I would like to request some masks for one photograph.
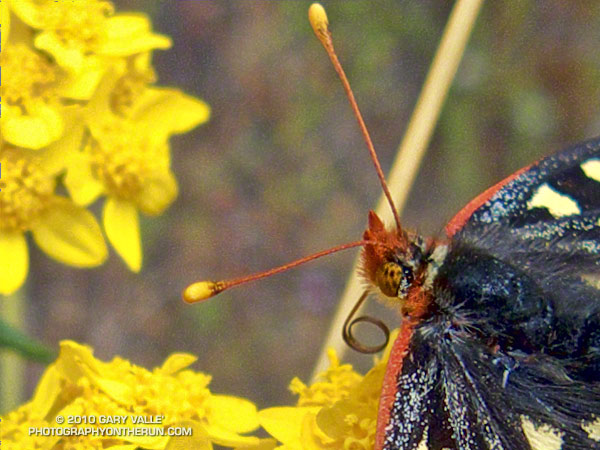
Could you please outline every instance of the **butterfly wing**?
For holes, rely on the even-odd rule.
[[[542,233],[551,227],[564,230],[566,225],[571,227],[570,237],[581,240],[581,237],[595,237],[590,226],[583,223],[588,219],[600,215],[600,137],[582,143],[545,158],[516,172],[477,197],[458,213],[445,227],[449,238],[458,233],[464,239],[471,237],[478,239],[489,227],[506,228],[512,235],[519,234],[543,237]],[[600,249],[599,245],[586,250],[598,256]],[[579,218],[583,218],[580,229],[583,234],[574,232]],[[547,236],[551,240],[555,236]]]
[[[448,332],[452,328],[450,323],[437,322],[418,328],[412,334],[410,357],[405,358],[396,378],[396,391],[384,433],[385,439],[379,448],[390,450],[413,450],[417,449],[438,450],[450,449],[471,450],[489,449],[502,450],[532,450],[520,426],[520,416],[506,409],[502,389],[502,368],[495,364],[495,357],[485,346],[455,338]]]
[[[501,392],[508,409],[534,424],[534,428],[549,426],[558,431],[561,441],[557,449],[600,449],[600,443],[591,430],[600,426],[600,293],[597,286],[600,273],[600,139],[592,139],[545,158],[523,169],[487,191],[464,208],[445,228],[452,239],[449,257],[445,262],[448,280],[458,300],[471,305],[470,315],[478,316],[478,327],[484,330],[487,323],[509,335],[503,342],[503,336],[493,338],[500,343],[495,360],[504,368]],[[526,313],[528,302],[536,305],[528,317],[519,316],[519,310]],[[462,359],[474,365],[478,362],[468,352]],[[513,338],[521,332],[525,338]]]
[[[567,149],[520,170],[475,198],[448,223],[446,231],[451,240],[449,252],[440,269],[433,298],[441,312],[427,322],[414,327],[403,326],[406,335],[394,343],[392,354],[397,353],[398,360],[389,365],[384,382],[376,445],[376,449],[498,449],[525,450],[547,448],[567,450],[600,448],[597,440],[600,412],[600,292],[591,279],[600,272],[600,139],[594,139]]]
[[[487,199],[481,196],[464,208],[447,226],[447,231],[452,237],[453,248],[464,247],[468,249],[467,255],[480,252],[521,271],[536,283],[544,297],[553,299],[553,307],[556,316],[563,319],[555,331],[558,335],[553,343],[555,356],[568,357],[576,347],[587,348],[590,354],[581,356],[579,369],[575,360],[570,364],[570,368],[586,372],[590,381],[600,381],[600,371],[588,369],[585,365],[591,364],[594,369],[600,369],[600,339],[596,331],[600,326],[600,292],[598,288],[600,277],[600,137],[582,143],[545,158],[518,172],[486,192]]]

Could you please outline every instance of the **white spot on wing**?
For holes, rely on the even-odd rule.
[[[522,416],[521,418],[523,431],[532,449],[533,450],[560,450],[563,442],[561,435],[561,433],[548,425],[544,425],[536,428],[534,424],[526,417]]]
[[[424,428],[423,437],[416,450],[429,450],[429,448],[427,444],[428,432],[428,427]]]
[[[597,419],[597,420],[589,424],[584,425],[583,428],[588,434],[589,438],[600,442],[600,418]]]
[[[554,217],[559,217],[572,215],[582,213],[577,203],[570,197],[555,190],[546,183],[544,183],[538,187],[531,199],[529,200],[527,205],[529,209],[536,207],[546,208]]]
[[[581,164],[581,168],[586,176],[596,181],[600,182],[600,160],[595,158],[594,159],[590,159]]]
[[[426,427],[423,433],[423,437],[416,450],[429,450],[430,448],[427,443],[428,435],[428,427]],[[441,450],[452,450],[446,447],[445,447]]]

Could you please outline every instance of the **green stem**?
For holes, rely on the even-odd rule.
[[[9,349],[0,349],[0,412],[3,414],[17,408],[23,402],[23,384],[25,373],[25,361],[22,357],[14,351]],[[26,292],[26,284],[14,294],[0,298],[0,316],[7,323],[19,329],[23,329],[25,324]]]

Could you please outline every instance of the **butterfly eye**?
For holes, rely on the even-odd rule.
[[[411,269],[395,262],[386,262],[377,269],[376,276],[376,283],[383,294],[389,297],[404,297],[409,286],[412,281],[413,274]]]

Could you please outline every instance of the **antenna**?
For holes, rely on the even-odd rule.
[[[319,39],[326,51],[341,81],[357,121],[376,171],[382,188],[387,199],[393,214],[397,229],[400,230],[401,226],[398,212],[394,203],[370,136],[357,104],[348,80],[335,52],[330,31],[328,29],[328,19],[325,10],[321,4],[317,3],[313,3],[310,7],[308,12],[309,20],[317,38]]]
[[[328,23],[327,17],[323,6],[314,2],[309,9],[309,20],[315,33],[325,48],[343,85],[353,111],[357,120],[382,187],[392,210],[398,231],[401,227],[398,213],[393,201],[376,153],[366,126],[359,110],[349,83],[334,50],[330,33],[327,27]],[[372,240],[362,240],[336,246],[332,248],[301,258],[284,265],[275,268],[250,275],[228,280],[214,281],[199,281],[188,286],[183,292],[183,299],[188,303],[194,303],[208,299],[229,288],[271,276],[324,256],[347,249],[369,245],[389,246],[389,244]],[[353,323],[343,327],[349,329],[348,333],[352,341],[351,330]],[[364,318],[359,318],[355,321],[365,321]]]
[[[336,246],[332,248],[298,259],[290,263],[265,271],[242,277],[229,280],[215,281],[204,281],[196,282],[188,286],[183,292],[183,299],[188,303],[194,303],[205,300],[214,296],[225,290],[238,285],[258,280],[285,271],[321,257],[347,249],[369,245],[386,245],[375,241],[366,240],[362,240]]]

